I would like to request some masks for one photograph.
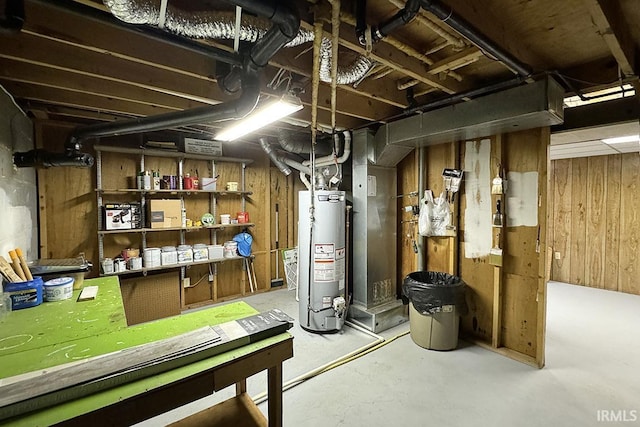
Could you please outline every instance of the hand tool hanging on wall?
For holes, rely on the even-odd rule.
[[[497,168],[497,171],[496,176],[492,181],[492,185],[491,194],[494,195],[502,195],[503,193],[503,176],[502,171],[500,163]]]
[[[463,175],[464,171],[456,169],[445,168],[442,174],[444,182],[444,187],[446,194],[446,200],[450,203],[454,203],[455,193],[459,191],[460,185]]]
[[[496,206],[496,211],[493,216],[493,226],[496,227],[502,227],[503,225],[503,216],[501,212],[501,201],[497,199]]]

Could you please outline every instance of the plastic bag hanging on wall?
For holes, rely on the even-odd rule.
[[[431,190],[426,190],[422,200],[421,198],[419,218],[419,234],[426,237],[437,236],[451,236],[455,231],[451,225],[451,212],[449,204],[443,193],[437,198],[433,199],[433,194]]]

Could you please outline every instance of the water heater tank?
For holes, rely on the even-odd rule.
[[[313,222],[310,216],[311,196],[309,191],[299,192],[298,255],[298,276],[299,320],[302,328],[313,332],[326,333],[337,332],[342,328],[345,317],[345,269],[346,263],[345,236],[345,217],[346,207],[344,191],[324,190],[317,190],[313,192],[314,202]]]

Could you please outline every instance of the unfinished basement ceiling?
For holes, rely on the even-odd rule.
[[[0,33],[0,82],[23,108],[37,117],[81,123],[91,123],[147,116],[233,100],[219,88],[216,78],[223,66],[209,55],[163,40],[165,32],[154,38],[114,18],[102,2],[90,0],[26,0],[23,30],[14,34]],[[635,0],[613,2],[606,0],[484,0],[481,6],[470,0],[441,2],[500,48],[532,69],[534,76],[547,72],[558,72],[564,76],[567,92],[617,85],[622,80],[637,82],[636,52],[640,43],[640,31],[634,23],[640,21],[640,11]],[[368,49],[358,43],[355,30],[356,3],[342,0],[338,63],[343,68],[364,55],[376,65],[360,80],[337,86],[336,127],[351,129],[396,120],[411,109],[459,94],[513,79],[515,75],[507,66],[486,54],[429,12],[421,9],[417,17]],[[282,127],[309,127],[312,111],[313,42],[282,50],[271,60],[262,77],[262,95],[279,95],[285,87],[297,90],[305,107]],[[302,19],[302,30],[313,31],[314,15],[323,20],[326,38],[331,36],[330,3],[297,0],[295,4]],[[372,26],[385,22],[405,5],[404,0],[367,0],[366,5],[366,23]],[[234,11],[233,7],[219,0],[168,0],[169,7],[197,14],[203,11]],[[318,95],[318,121],[324,130],[331,128],[331,88],[329,83],[321,82]],[[233,41],[203,39],[196,43],[232,51]],[[204,123],[194,128],[215,134],[218,124]]]

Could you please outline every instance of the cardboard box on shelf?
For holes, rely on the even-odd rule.
[[[176,200],[160,199],[158,200],[149,200],[148,204],[149,208],[150,228],[168,228],[181,227],[182,225],[181,208],[181,200]]]

